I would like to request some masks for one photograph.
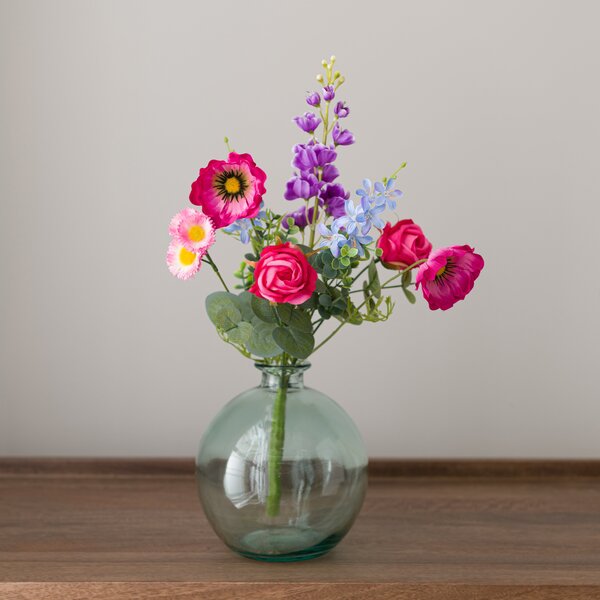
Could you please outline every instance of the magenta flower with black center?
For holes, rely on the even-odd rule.
[[[321,119],[317,117],[314,113],[307,112],[302,116],[296,116],[293,120],[304,132],[312,134],[317,128],[321,122]]]
[[[415,280],[417,289],[421,286],[423,295],[431,310],[441,309],[446,311],[459,301],[463,300],[473,288],[475,282],[484,266],[484,261],[481,255],[475,253],[473,248],[467,245],[436,249],[430,254],[426,262],[420,266]]]

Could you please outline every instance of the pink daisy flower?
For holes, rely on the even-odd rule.
[[[416,287],[422,286],[422,293],[431,310],[441,309],[446,311],[459,301],[463,300],[472,289],[476,280],[484,266],[484,259],[478,254],[474,253],[474,249],[467,245],[436,249],[430,254],[426,262],[421,265],[416,276]]]
[[[215,241],[215,231],[211,219],[202,213],[192,208],[186,208],[173,217],[169,230],[174,239],[180,243],[188,250],[203,256]]]
[[[174,276],[182,280],[186,280],[193,276],[200,268],[201,264],[201,255],[189,250],[177,240],[172,240],[168,250],[166,259],[169,270]]]
[[[242,218],[253,218],[259,213],[262,197],[266,190],[265,185],[266,175],[255,163],[250,154],[238,154],[231,151],[227,161],[217,160],[211,160],[206,167],[200,169],[199,176],[192,184],[190,196],[190,201],[197,206],[201,206],[203,211],[212,221],[216,228],[226,227],[235,221]]]

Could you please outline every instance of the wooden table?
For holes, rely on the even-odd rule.
[[[539,462],[525,461],[376,462],[372,464],[370,486],[365,506],[352,531],[332,553],[318,560],[289,564],[265,564],[238,557],[225,548],[206,523],[195,494],[192,461],[43,460],[7,459],[0,461],[0,599],[85,599],[191,598],[214,599],[365,599],[370,598],[446,600],[493,599],[600,599],[600,461]]]

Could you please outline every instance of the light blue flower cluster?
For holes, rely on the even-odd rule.
[[[368,179],[363,179],[363,187],[355,191],[360,198],[360,203],[356,204],[350,199],[345,202],[345,215],[335,219],[329,228],[323,224],[319,224],[318,228],[321,238],[318,247],[329,247],[334,257],[338,257],[342,247],[347,245],[357,249],[361,258],[364,254],[364,246],[373,241],[372,237],[368,234],[373,226],[381,230],[386,225],[380,215],[387,208],[393,211],[396,207],[396,199],[402,195],[401,191],[393,188],[395,178],[390,178],[386,183],[378,182],[373,183]]]
[[[265,224],[264,220],[267,219],[266,211],[263,210],[264,202],[261,202],[261,209],[257,216],[252,219],[246,218],[239,219],[223,229],[223,231],[229,234],[239,234],[240,241],[244,244],[248,244],[250,240],[250,232],[256,227],[264,228]]]

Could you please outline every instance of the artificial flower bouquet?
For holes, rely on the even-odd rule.
[[[316,76],[321,89],[307,95],[308,111],[292,120],[307,138],[293,148],[292,175],[283,191],[284,200],[297,204],[282,214],[264,204],[267,176],[250,154],[231,151],[225,160],[210,160],[191,186],[190,200],[194,207],[185,208],[173,218],[168,229],[172,239],[166,259],[171,273],[184,281],[195,275],[205,263],[214,271],[224,289],[207,295],[206,310],[221,339],[255,362],[284,367],[301,363],[332,339],[343,327],[388,320],[395,306],[390,293],[399,291],[411,304],[416,301],[415,289],[419,291],[432,309],[447,310],[468,295],[485,262],[468,244],[434,249],[419,225],[404,217],[401,205],[402,192],[396,188],[397,179],[405,164],[380,181],[364,179],[354,198],[341,182],[336,162],[338,153],[355,142],[355,137],[345,126],[351,110],[339,94],[345,78],[335,68],[335,57],[322,62],[324,73]],[[277,515],[279,499],[277,477],[285,415],[285,389],[275,399],[270,455],[269,514]],[[238,239],[244,247],[244,257],[234,275],[237,284],[229,286],[209,253],[218,233]]]

